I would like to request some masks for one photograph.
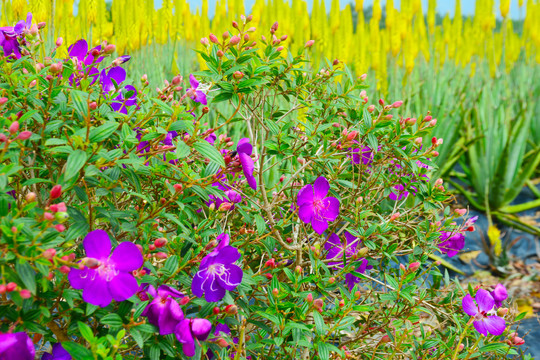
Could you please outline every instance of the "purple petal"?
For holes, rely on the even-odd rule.
[[[226,292],[224,288],[220,286],[216,276],[212,275],[209,275],[204,284],[203,283],[203,287],[205,295],[205,300],[208,302],[217,302],[222,300]]]
[[[25,332],[19,332],[15,333],[0,334],[0,360],[34,360],[35,356],[35,350],[33,342]]]
[[[319,234],[319,235],[324,233],[328,227],[328,222],[320,217],[313,217],[311,223],[312,226],[314,231]]]
[[[212,324],[206,319],[202,319],[196,318],[191,321],[191,327],[192,333],[194,336],[196,338],[200,341],[205,341],[210,333],[212,328]]]
[[[485,336],[487,336],[487,334],[488,332],[484,321],[474,321],[473,324],[476,330],[481,334]]]
[[[83,289],[85,285],[88,280],[87,279],[89,275],[89,271],[91,271],[95,272],[95,270],[91,270],[85,267],[85,268],[81,270],[77,269],[71,269],[71,270],[68,275],[68,279],[70,283],[71,286],[75,289]]]
[[[108,234],[103,230],[99,229],[91,232],[87,234],[83,241],[83,246],[85,250],[87,258],[88,257],[97,259],[101,261],[105,260],[109,257],[111,250],[111,243]]]
[[[175,330],[175,334],[178,341],[183,344],[183,351],[186,356],[194,356],[195,352],[195,346],[193,337],[191,332],[190,325],[190,319],[184,319],[180,321]]]
[[[257,190],[257,184],[255,179],[253,175],[254,169],[254,162],[252,158],[248,155],[245,153],[239,153],[238,155],[241,163],[242,165],[242,169],[248,183],[253,190]]]
[[[180,298],[184,297],[183,293],[173,288],[166,285],[162,285],[158,288],[157,293],[162,297],[170,296],[176,298]],[[157,295],[153,295],[154,297]]]
[[[68,55],[71,57],[76,57],[80,62],[84,61],[84,59],[88,51],[88,45],[85,39],[80,39],[75,43],[71,45],[68,49]]]
[[[299,207],[298,214],[299,218],[305,223],[309,223],[311,222],[314,215],[314,210],[312,204],[306,204]]]
[[[314,199],[313,188],[311,184],[308,184],[303,187],[298,193],[297,198],[297,205],[300,207],[305,204],[310,204],[308,205],[312,206]]]
[[[197,272],[194,277],[192,281],[192,284],[191,289],[193,294],[198,297],[202,297],[204,293],[204,291],[203,287],[206,280],[208,276],[206,271],[204,270],[200,270],[202,271]]]
[[[238,260],[239,259],[241,255],[237,248],[230,246],[225,246],[220,250],[216,256],[216,260],[215,261],[222,264],[231,264]]]
[[[177,325],[184,317],[183,313],[178,303],[172,299],[168,299],[159,317],[158,324],[160,335],[166,335],[174,333]]]
[[[325,209],[321,211],[320,214],[326,221],[334,221],[339,215],[339,209],[340,205],[339,200],[333,197],[328,197],[323,200],[324,208]]]
[[[225,233],[221,233],[223,234],[218,235],[216,239],[218,241],[219,241],[218,245],[216,248],[216,250],[220,250],[225,247],[229,245],[230,239],[229,235]]]
[[[120,272],[117,276],[113,277],[109,282],[109,290],[114,300],[119,301],[124,301],[128,299],[134,295],[137,291],[139,287],[137,281],[133,275],[124,272]]]
[[[204,105],[207,105],[207,98],[204,92],[198,90],[195,92],[195,96],[192,99],[195,101]]]
[[[240,153],[244,153],[250,156],[251,156],[253,150],[253,146],[251,145],[250,140],[249,138],[243,138],[241,139],[240,139],[237,145],[237,152]]]
[[[112,300],[112,296],[110,292],[108,284],[106,280],[100,276],[96,273],[96,274],[93,280],[89,280],[86,284],[83,291],[82,297],[84,301],[91,304],[96,306],[105,307],[109,305]]]
[[[243,271],[239,266],[235,265],[227,265],[226,268],[226,272],[222,275],[217,277],[220,286],[227,290],[232,291],[236,289],[240,284],[242,280],[243,276]]]
[[[473,299],[470,294],[467,294],[462,300],[462,306],[465,313],[471,316],[475,316],[478,312],[478,309]]]
[[[138,247],[134,244],[129,241],[120,243],[113,252],[110,261],[114,263],[116,269],[125,272],[129,272],[138,269],[142,266],[144,261],[141,253]]]
[[[313,185],[314,193],[314,199],[316,200],[320,200],[325,198],[328,193],[330,187],[328,182],[326,178],[321,176],[316,179]]]
[[[491,296],[489,292],[483,289],[479,289],[476,294],[475,299],[478,305],[479,310],[483,312],[488,312],[493,309],[494,305],[494,300],[492,296]]]
[[[504,319],[500,317],[496,316],[489,316],[483,320],[484,325],[485,323],[485,327],[489,333],[496,336],[500,335],[504,332],[506,328],[506,324]]]
[[[220,336],[220,334],[229,335],[231,334],[231,331],[229,327],[225,324],[218,323],[216,326],[214,333],[215,336]]]
[[[504,285],[500,284],[497,284],[495,288],[491,293],[492,296],[496,303],[498,302],[499,304],[501,303],[508,298],[508,295],[507,290]]]
[[[352,274],[346,274],[345,277],[346,283],[348,287],[349,291],[353,291],[352,290],[356,284],[360,282],[360,278]]]
[[[116,85],[119,85],[126,80],[126,70],[121,67],[115,67],[111,69],[110,69],[108,73],[107,74],[108,77],[116,82]]]
[[[193,89],[197,89],[199,85],[199,83],[193,75],[194,74],[190,74],[189,79],[190,84]]]

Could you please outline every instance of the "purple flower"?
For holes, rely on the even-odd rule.
[[[22,35],[25,31],[29,31],[32,26],[32,13],[28,12],[26,20],[27,21],[21,20],[14,26],[14,31],[18,36]]]
[[[174,298],[181,298],[185,297],[182,293],[166,285],[161,285],[157,290],[150,284],[147,289],[148,293],[154,298],[143,311],[142,316],[147,317],[149,322],[150,323],[158,327],[160,335],[165,335],[172,334],[178,324],[184,317],[183,313],[178,303]]]
[[[497,308],[502,306],[502,302],[508,298],[508,295],[507,290],[504,285],[500,284],[497,284],[494,289],[494,290],[490,292],[490,293],[494,300],[495,304]]]
[[[8,57],[13,54],[16,58],[20,58],[21,55],[19,47],[19,43],[17,39],[17,35],[15,32],[13,27],[0,27],[0,45],[3,49],[4,56]]]
[[[42,360],[72,360],[72,356],[64,349],[60,343],[57,343],[52,346],[52,353],[44,353],[41,359]]]
[[[364,165],[369,165],[373,162],[374,154],[372,150],[369,146],[364,146],[361,148],[351,148],[352,156],[352,163],[355,164],[360,164],[361,161]]]
[[[135,244],[128,242],[119,243],[111,255],[111,242],[107,233],[102,230],[94,230],[85,237],[83,244],[87,258],[83,259],[83,264],[90,265],[81,270],[72,268],[68,276],[72,288],[83,290],[82,297],[85,302],[102,307],[108,306],[112,300],[121,301],[127,300],[137,292],[138,288],[137,279],[130,273],[143,265],[143,256]]]
[[[305,223],[311,223],[313,229],[316,233],[321,234],[328,228],[328,223],[334,221],[338,216],[340,203],[336,198],[327,196],[330,187],[326,177],[320,177],[315,180],[313,185],[309,184],[303,187],[299,192],[297,196],[297,204],[299,208],[298,214],[301,220]]]
[[[409,191],[405,191],[405,187],[402,185],[400,184],[393,187],[396,191],[396,193],[392,192],[390,193],[389,198],[394,201],[399,201],[405,197],[405,198],[409,195]]]
[[[192,293],[198,297],[205,295],[206,302],[218,302],[224,298],[226,290],[233,291],[241,283],[243,276],[243,272],[241,268],[233,263],[241,257],[238,249],[229,245],[229,236],[223,233],[217,240],[221,240],[216,249],[202,259],[199,270],[195,275],[192,282]]]
[[[126,78],[126,71],[120,67],[113,67],[107,73],[105,69],[100,72],[100,80],[104,93],[109,94],[112,92],[116,93],[119,86]],[[127,114],[127,107],[136,105],[137,101],[137,90],[131,85],[127,85],[124,87],[119,89],[119,95],[113,99],[118,101],[115,101],[110,104],[114,111],[119,112],[123,114]]]
[[[244,175],[249,185],[253,190],[257,190],[257,185],[255,177],[253,176],[254,168],[254,162],[251,157],[253,149],[253,147],[250,143],[250,138],[242,138],[237,145],[237,151]]]
[[[360,249],[361,241],[345,230],[345,243],[342,243],[340,238],[335,233],[331,235],[325,244],[325,248],[328,252],[326,258],[329,259],[335,259],[336,261],[329,262],[329,265],[337,265],[342,268],[344,267],[343,256],[347,260],[354,257]],[[345,278],[349,290],[352,290],[355,284],[359,282],[360,278],[352,274],[346,274]],[[363,273],[369,268],[367,259],[362,258],[355,260],[360,262],[360,266],[355,271],[359,273]]]
[[[16,333],[0,334],[0,360],[34,360],[35,356],[35,349],[32,341],[25,332],[18,332]]]
[[[464,248],[465,242],[465,238],[463,234],[458,232],[459,233],[445,232],[441,232],[440,241],[441,241],[438,245],[442,253],[446,253],[450,257],[457,255],[460,250]]]
[[[495,313],[494,308],[495,301],[488,291],[480,288],[475,295],[476,305],[471,295],[467,294],[462,301],[462,306],[465,313],[471,316],[474,316],[475,320],[473,324],[476,330],[485,336],[487,336],[488,332],[493,335],[501,335],[504,331],[506,327],[505,319],[495,315],[489,315]]]
[[[242,197],[240,194],[233,190],[227,185],[223,184],[219,182],[215,182],[212,186],[216,187],[224,191],[225,195],[223,198],[218,197],[213,195],[209,195],[210,200],[206,202],[206,205],[209,206],[213,203],[216,209],[220,208],[223,203],[225,208],[224,209],[231,211],[235,209],[235,204],[242,202]],[[223,175],[223,180],[225,178]]]
[[[205,341],[208,337],[211,331],[212,326],[209,320],[196,318],[194,319],[184,319],[180,321],[175,330],[175,334],[179,342],[182,343],[182,348],[185,355],[191,357],[195,355],[195,340],[201,341]]]
[[[98,78],[99,74],[99,70],[95,66],[103,61],[104,57],[95,57],[91,54],[96,50],[101,52],[101,46],[94,47],[88,52],[88,44],[85,39],[81,39],[69,46],[68,50],[68,54],[70,58],[76,60],[77,64],[77,69],[86,73],[91,80],[90,85],[94,84]],[[75,74],[72,74],[69,79],[71,85],[79,86],[80,80],[75,78]]]
[[[204,92],[200,90],[198,90],[200,84],[192,74],[190,74],[189,80],[191,87],[192,88],[187,89],[187,92],[193,92],[194,95],[190,97],[193,100],[204,105],[207,105],[207,100],[206,96]]]

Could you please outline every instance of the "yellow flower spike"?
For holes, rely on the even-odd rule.
[[[501,16],[505,19],[508,15],[510,7],[511,0],[500,0],[500,8]]]
[[[497,225],[490,225],[488,229],[488,237],[490,241],[490,243],[493,248],[494,253],[496,256],[500,256],[502,252],[501,232],[500,231],[496,226]]]

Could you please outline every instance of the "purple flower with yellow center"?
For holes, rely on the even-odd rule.
[[[25,332],[19,332],[15,333],[0,334],[0,360],[34,360],[35,356],[35,350],[34,345],[32,341]]]
[[[117,301],[123,301],[128,299],[136,293],[138,289],[137,279],[130,273],[143,265],[143,256],[135,244],[128,242],[119,243],[111,255],[111,242],[107,233],[102,230],[94,230],[87,235],[83,241],[83,246],[87,256],[82,263],[86,266],[82,269],[72,269],[68,276],[72,288],[83,290],[82,297],[84,301],[96,306],[105,307],[109,305],[113,299]]]
[[[127,85],[120,89],[120,84],[126,80],[126,71],[120,67],[113,67],[107,72],[105,69],[100,72],[100,81],[105,94],[116,93],[118,90],[118,95],[114,99],[115,101],[110,104],[114,111],[119,112],[123,114],[127,114],[127,107],[137,105],[137,90],[131,85]]]
[[[199,270],[195,275],[192,282],[192,291],[195,296],[200,297],[204,294],[206,302],[217,302],[223,299],[227,290],[232,291],[236,289],[241,282],[243,277],[243,272],[241,268],[233,263],[241,257],[239,250],[229,245],[229,236],[226,234],[221,234],[217,240],[221,240],[217,247],[212,252],[202,259]]]
[[[52,346],[52,353],[44,353],[41,359],[42,360],[72,360],[72,356],[64,349],[60,343],[57,343]]]
[[[91,79],[90,85],[95,83],[99,76],[99,70],[95,66],[103,61],[104,57],[93,56],[101,51],[101,46],[94,47],[89,52],[87,40],[81,39],[69,46],[68,51],[69,58],[76,60],[78,71],[84,71],[87,76]],[[75,78],[75,74],[72,74],[69,79],[71,85],[79,86],[80,80]]]
[[[493,297],[495,305],[497,308],[502,306],[502,302],[508,298],[508,295],[507,290],[505,286],[501,284],[497,284],[494,289],[494,290],[489,293]]]
[[[457,255],[460,250],[464,248],[465,242],[465,238],[463,234],[459,232],[455,233],[442,231],[439,240],[441,241],[438,245],[442,253],[446,254],[450,257]]]
[[[496,336],[502,334],[505,330],[506,324],[504,319],[495,315],[494,304],[495,306],[495,301],[489,292],[483,289],[479,289],[474,299],[468,294],[462,299],[462,306],[465,313],[474,317],[473,325],[477,331],[485,336],[489,333]]]
[[[255,178],[253,174],[254,170],[254,162],[251,156],[253,151],[253,147],[250,143],[250,138],[242,138],[237,145],[237,149],[238,157],[240,161],[244,175],[249,185],[253,190],[257,190],[257,183]]]
[[[189,93],[194,93],[191,97],[191,99],[195,101],[204,105],[207,105],[207,100],[206,96],[204,92],[200,90],[200,84],[192,74],[190,74],[189,80],[191,88],[187,89],[188,94]]]
[[[175,334],[177,339],[182,345],[182,349],[185,355],[192,358],[195,354],[195,341],[205,341],[210,333],[212,328],[212,324],[206,319],[193,318],[195,319],[184,319],[179,322],[175,330]]]
[[[175,329],[178,324],[185,317],[180,307],[175,298],[183,298],[184,296],[181,292],[163,284],[156,290],[153,285],[148,285],[147,292],[154,298],[147,306],[142,313],[142,316],[147,317],[149,322],[150,323],[158,327],[160,335],[166,335],[174,333]]]
[[[313,185],[309,184],[303,187],[299,192],[297,196],[297,204],[299,208],[298,213],[300,219],[305,223],[311,223],[313,229],[316,233],[321,234],[328,228],[330,222],[334,221],[338,216],[340,203],[335,197],[326,197],[330,188],[328,181],[325,177],[320,177],[315,180]]]
[[[17,58],[21,58],[21,55],[19,47],[19,43],[17,39],[17,35],[15,32],[13,27],[0,27],[0,45],[3,49],[4,56],[8,57],[13,55]]]
[[[338,235],[334,234],[331,235],[325,244],[325,248],[328,252],[326,258],[329,259],[335,259],[336,261],[329,262],[329,265],[336,265],[343,269],[344,263],[343,259],[348,260],[352,259],[355,261],[360,262],[360,265],[354,270],[359,273],[364,273],[370,267],[367,260],[363,258],[358,259],[357,254],[360,249],[361,241],[347,231],[345,231],[345,243],[342,242]],[[345,279],[349,290],[353,289],[355,284],[359,282],[360,278],[352,274],[346,274]]]

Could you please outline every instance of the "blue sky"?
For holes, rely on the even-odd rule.
[[[444,14],[448,13],[453,16],[455,4],[455,0],[437,0],[437,7],[439,12]],[[461,0],[462,14],[470,15],[474,13],[475,0]],[[512,0],[511,3],[510,16],[515,19],[519,19],[522,15],[520,11],[517,0]],[[193,11],[201,6],[201,0],[188,0]],[[216,1],[216,0],[209,0],[209,16],[213,17]],[[249,9],[255,1],[253,0],[245,0],[246,9]],[[350,3],[350,0],[340,0],[341,6],[343,7]],[[364,7],[373,4],[373,0],[364,0]],[[428,0],[422,0],[424,12],[425,10],[426,12]],[[332,0],[325,0],[327,9],[329,9]],[[154,0],[157,8],[161,6],[161,0]],[[496,0],[496,11],[499,15],[499,0]],[[399,8],[400,0],[394,0],[395,6]],[[308,8],[311,9],[312,0],[306,0],[308,4]],[[381,5],[385,4],[387,0],[381,0]]]

